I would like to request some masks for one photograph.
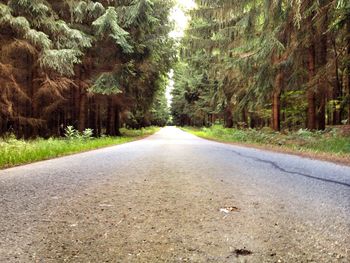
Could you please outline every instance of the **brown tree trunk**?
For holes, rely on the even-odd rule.
[[[230,105],[227,105],[226,109],[225,110],[225,128],[233,128],[233,117],[232,110]]]
[[[115,136],[116,135],[115,122],[116,118],[115,117],[115,112],[116,114],[115,108],[113,102],[111,98],[108,98],[108,102],[107,119],[107,135],[111,136]]]
[[[74,95],[73,116],[73,126],[76,127],[79,121],[80,102],[81,92],[79,87],[78,87],[74,89]]]
[[[92,102],[90,104],[89,123],[89,128],[90,126],[93,130],[93,133],[95,137],[98,137],[98,112],[97,110],[98,106],[96,101],[93,97],[92,100]]]
[[[101,136],[102,132],[102,122],[101,111],[101,107],[98,103],[97,105],[97,114],[96,112],[97,116],[97,132],[98,136]]]
[[[243,122],[245,127],[243,128],[246,128],[248,121],[247,113],[245,108],[243,108],[242,113],[242,122]]]
[[[117,136],[121,136],[120,127],[121,127],[120,112],[120,107],[117,105],[115,108],[115,135]]]
[[[319,109],[317,118],[318,122],[317,128],[320,130],[324,130],[326,126],[326,98],[328,85],[327,84],[327,79],[325,78],[326,79],[321,78],[321,80],[319,84],[319,91],[317,95],[317,97],[319,101]],[[327,32],[328,23],[327,25],[328,21],[327,12],[322,18],[320,29],[318,33],[320,37],[319,56],[319,67],[322,68],[326,67],[327,63],[327,58],[328,40],[326,30]]]
[[[279,71],[276,76],[275,81],[275,85],[272,98],[272,129],[276,131],[280,131],[281,129],[281,122],[280,118],[281,114],[280,115],[281,103],[281,97],[283,81],[283,72]]]
[[[86,124],[87,106],[87,98],[86,94],[82,94],[80,99],[79,110],[79,115],[78,130],[81,132],[85,130],[86,128]]]
[[[338,103],[342,95],[342,89],[340,80],[339,75],[339,68],[338,55],[337,51],[336,42],[334,38],[333,40],[333,46],[335,58],[335,72],[336,80],[333,90],[332,98],[334,102],[333,105],[333,109],[332,116],[333,114],[332,120],[332,124],[335,125],[339,125],[341,122],[341,112],[338,106],[337,105],[336,100]]]
[[[308,121],[307,122],[307,128],[311,130],[315,130],[316,128],[316,102],[314,86],[313,85],[309,85],[307,92],[308,112],[307,117]],[[313,42],[310,47],[308,49],[308,63],[309,81],[312,81],[315,76],[315,46]]]
[[[348,95],[348,124],[350,124],[350,63],[348,63],[347,68],[347,77]],[[350,36],[348,33],[347,40],[347,51],[348,59],[350,56]],[[347,21],[347,32],[350,32],[350,18],[348,18]]]
[[[250,122],[249,127],[253,129],[256,128],[256,118],[254,114],[251,114],[250,117]]]

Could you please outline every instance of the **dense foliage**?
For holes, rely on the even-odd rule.
[[[303,128],[324,130],[327,124],[338,125],[350,121],[350,2],[342,0],[263,0],[239,0],[235,1],[223,0],[196,0],[197,7],[190,12],[192,19],[181,45],[180,60],[175,70],[176,77],[172,110],[174,122],[179,125],[209,125],[216,122],[224,122],[226,127],[256,127],[271,126],[274,130]]]
[[[96,136],[104,133],[118,136],[120,127],[125,123],[134,128],[155,124],[162,124],[166,122],[155,107],[164,106],[166,81],[164,80],[171,67],[175,54],[173,41],[168,35],[172,28],[168,18],[173,4],[171,0],[104,0],[98,1],[64,0],[60,1],[46,0],[0,0],[0,135],[12,131],[19,137],[45,137],[64,134],[64,128],[70,125],[81,131],[91,127]]]

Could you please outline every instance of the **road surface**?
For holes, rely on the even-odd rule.
[[[206,141],[172,127],[167,127],[147,139],[104,149],[0,171],[0,262],[350,262],[350,167],[288,155]]]

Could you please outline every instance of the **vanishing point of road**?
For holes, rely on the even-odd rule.
[[[117,146],[0,171],[0,262],[350,262],[350,167],[283,154],[213,142],[201,139],[171,126],[146,139]]]

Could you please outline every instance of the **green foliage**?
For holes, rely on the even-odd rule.
[[[70,140],[74,139],[78,137],[79,133],[73,126],[67,126],[65,129],[65,134],[64,134],[67,139]]]
[[[33,29],[30,29],[25,33],[24,38],[29,41],[32,45],[37,47],[42,50],[46,50],[50,48],[52,44],[52,42],[46,34],[42,32],[37,31]]]
[[[70,6],[72,15],[74,18],[75,22],[81,23],[92,18],[94,20],[101,16],[105,13],[105,8],[102,4],[98,2],[87,1],[80,1],[77,5],[73,0],[71,3],[70,1]]]
[[[168,81],[165,77],[161,80],[160,80],[158,84],[162,86],[161,87],[157,93],[155,95],[150,111],[150,121],[152,125],[161,126],[161,127],[165,126],[169,123],[170,117],[170,110],[168,106],[168,102],[166,96],[166,90],[168,83]]]
[[[52,23],[50,25],[50,30],[52,35],[55,40],[55,47],[58,49],[80,49],[82,50],[86,48],[90,48],[92,45],[92,38],[83,32],[79,30],[70,28],[65,21],[59,20]]]
[[[80,57],[84,54],[79,51],[80,50],[64,49],[60,49],[62,50],[45,50],[43,54],[40,59],[40,65],[44,68],[53,70],[63,75],[67,75],[70,76],[74,75],[74,65],[80,63],[81,61]]]
[[[88,140],[93,139],[93,129],[88,128],[86,129],[82,132],[81,137],[83,140]]]
[[[95,28],[97,37],[103,38],[110,37],[122,48],[125,53],[131,53],[133,49],[132,50],[132,46],[128,44],[127,38],[129,35],[129,33],[120,27],[118,23],[118,16],[116,11],[114,7],[109,7],[103,15],[96,20],[92,24]]]
[[[81,133],[72,126],[68,126],[65,128],[65,132],[64,135],[66,139],[72,141],[76,139],[87,140],[93,139],[93,129],[88,128],[86,129]]]
[[[102,73],[90,88],[89,91],[92,92],[104,95],[118,94],[122,92],[120,88],[120,85],[116,77],[113,73]]]

